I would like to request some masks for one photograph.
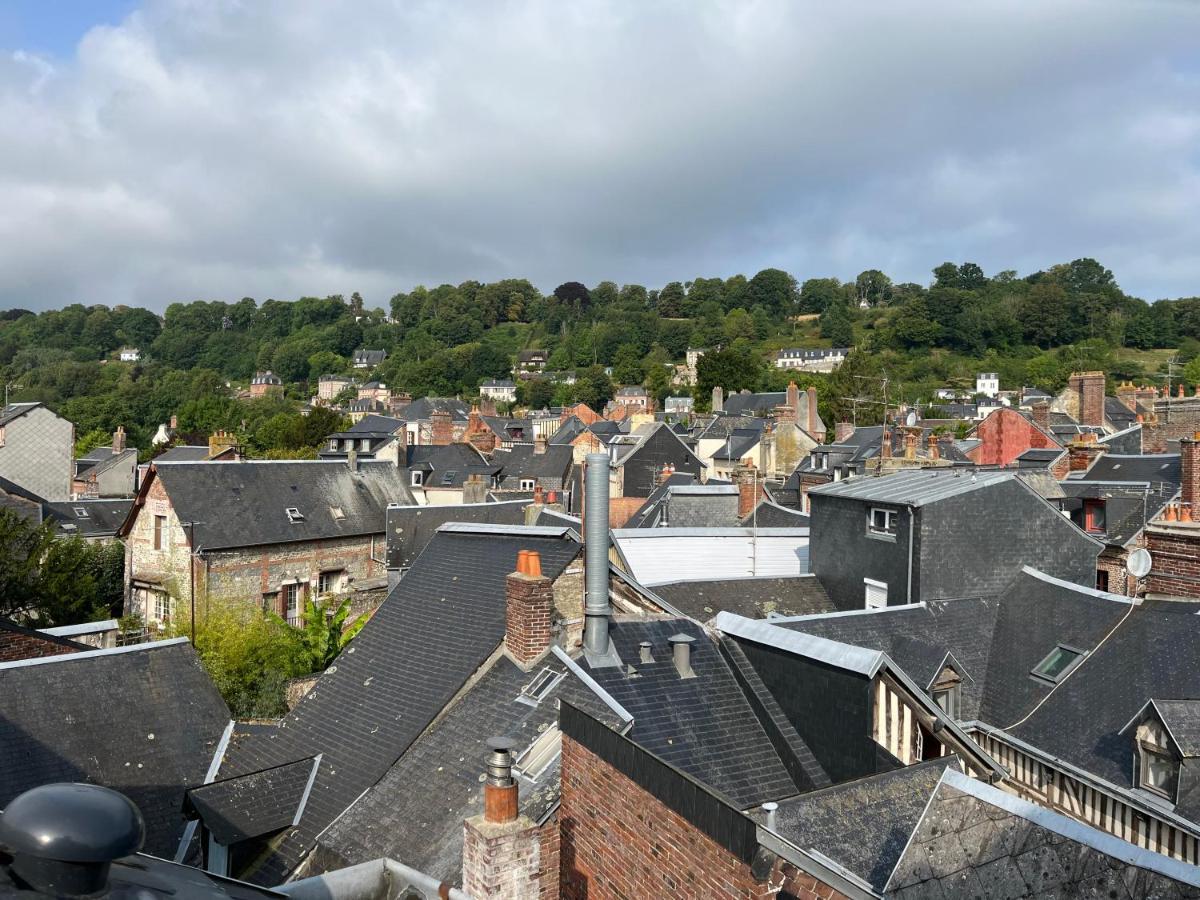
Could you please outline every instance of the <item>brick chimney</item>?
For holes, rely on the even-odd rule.
[[[835,443],[842,443],[854,434],[855,428],[854,423],[843,421],[835,423]]]
[[[445,446],[453,443],[453,429],[450,412],[443,410],[435,410],[431,416],[431,444],[435,446]]]
[[[915,460],[920,436],[922,429],[918,426],[906,426],[904,429],[904,458],[908,460]]]
[[[1124,381],[1118,387],[1116,391],[1116,397],[1126,408],[1133,412],[1137,412],[1137,388],[1129,381]]]
[[[786,398],[785,403],[794,411],[797,421],[800,421],[800,393],[798,387],[794,381],[789,381],[786,392]]]
[[[178,419],[177,415],[172,414],[170,418],[170,427],[173,431],[178,428]]]
[[[535,436],[534,441],[534,455],[544,455],[547,450],[547,437],[543,434]]]
[[[928,456],[931,461],[938,461],[940,458],[940,449],[937,435],[930,433],[928,437]]]
[[[885,422],[882,429],[880,455],[884,459],[889,459],[892,455],[892,436],[890,426]]]
[[[712,399],[711,406],[712,412],[716,413],[723,412],[723,408],[724,394],[723,389],[719,386],[715,386],[712,390]]]
[[[1049,434],[1050,422],[1050,405],[1047,401],[1041,400],[1034,403],[1032,407],[1032,422],[1043,431]]]
[[[796,417],[795,410],[786,404],[782,404],[774,408],[773,413],[777,422],[781,423],[796,423]]]
[[[495,449],[496,441],[496,435],[486,424],[483,419],[478,405],[473,405],[468,417],[468,422],[466,430],[463,436],[465,442],[469,443],[482,453],[490,453]]]
[[[489,738],[484,793],[484,813],[464,820],[463,866],[463,893],[480,900],[527,900],[541,896],[558,896],[559,871],[554,859],[543,860],[539,828],[528,818],[519,814],[518,786],[512,776],[514,740],[506,737]]]
[[[1196,431],[1191,438],[1183,438],[1180,442],[1181,470],[1181,501],[1190,512],[1193,520],[1200,521],[1200,431]]]
[[[763,495],[764,489],[763,483],[756,469],[751,465],[740,464],[734,472],[734,479],[738,486],[739,495],[738,504],[738,517],[742,518],[750,514],[756,506]]]
[[[209,456],[215,456],[237,446],[237,441],[236,437],[223,430],[219,430],[210,435],[209,440]]]
[[[1073,441],[1068,444],[1068,451],[1069,457],[1068,468],[1070,472],[1087,470],[1100,455],[1107,450],[1107,446],[1098,443],[1094,434],[1086,433],[1080,435]]]
[[[506,622],[505,647],[508,654],[517,664],[526,669],[549,650],[551,642],[551,616],[553,605],[553,584],[542,573],[539,553],[522,549],[518,554],[517,569],[506,577]]]
[[[666,484],[676,471],[672,463],[665,464],[660,472],[658,481],[659,485]]]
[[[809,434],[823,443],[823,437],[817,438],[818,419],[817,402],[817,392],[815,387],[811,386],[807,389],[807,420],[806,429]]]
[[[1073,373],[1069,379],[1069,387],[1078,394],[1078,421],[1083,425],[1099,426],[1104,424],[1105,377],[1103,372],[1094,372]]]
[[[479,402],[478,407],[479,411],[484,415],[491,416],[497,415],[496,403],[494,397],[482,397]]]
[[[119,425],[113,435],[112,450],[113,454],[116,455],[124,452],[126,448],[126,434],[123,426]]]

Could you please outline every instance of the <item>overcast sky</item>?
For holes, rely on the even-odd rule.
[[[1191,0],[944,0],[865,2],[532,2],[253,0],[14,0],[0,16],[0,307],[125,302],[161,309],[172,301],[361,292],[371,306],[415,285],[524,275],[547,291],[564,280],[661,283],[782,267],[799,277],[852,277],[864,268],[879,267],[899,281],[929,282],[931,268],[946,259],[1026,272],[1087,254],[1110,266],[1126,291],[1148,298],[1200,295],[1200,4]]]

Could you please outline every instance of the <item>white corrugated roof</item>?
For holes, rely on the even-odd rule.
[[[972,471],[954,467],[909,470],[883,476],[861,476],[812,488],[808,492],[814,495],[842,497],[901,504],[918,507],[974,490],[987,487],[1016,478],[1012,473],[992,470]]]
[[[625,569],[642,585],[649,586],[670,582],[718,580],[747,577],[785,577],[807,574],[809,570],[808,528],[759,529],[741,528],[669,528],[619,529],[612,532],[613,543]]]

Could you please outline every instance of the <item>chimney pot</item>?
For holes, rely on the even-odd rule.
[[[484,818],[487,822],[501,824],[515,821],[518,817],[518,787],[512,776],[512,749],[516,743],[513,739],[505,736],[498,736],[487,739],[489,754],[487,758],[486,777],[484,788]]]
[[[691,644],[696,640],[692,637],[682,633],[677,633],[668,639],[672,646],[673,660],[676,669],[681,679],[687,679],[696,677],[690,663]]]
[[[775,830],[778,805],[778,802],[764,802],[761,807],[766,813],[767,817],[767,828],[771,830]]]
[[[639,645],[640,650],[639,661],[643,664],[650,664],[655,661],[652,654],[652,645],[650,641],[642,641]]]
[[[348,468],[353,472],[358,472],[358,458],[357,451],[352,448],[348,450],[346,460]]]

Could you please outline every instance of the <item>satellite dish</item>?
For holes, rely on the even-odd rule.
[[[1139,548],[1131,553],[1128,558],[1126,564],[1127,573],[1134,578],[1141,578],[1147,575],[1151,569],[1152,559],[1148,550]]]
[[[906,420],[906,424],[908,427],[912,427],[916,425],[917,421],[917,415],[915,411],[910,411],[907,415]]]

